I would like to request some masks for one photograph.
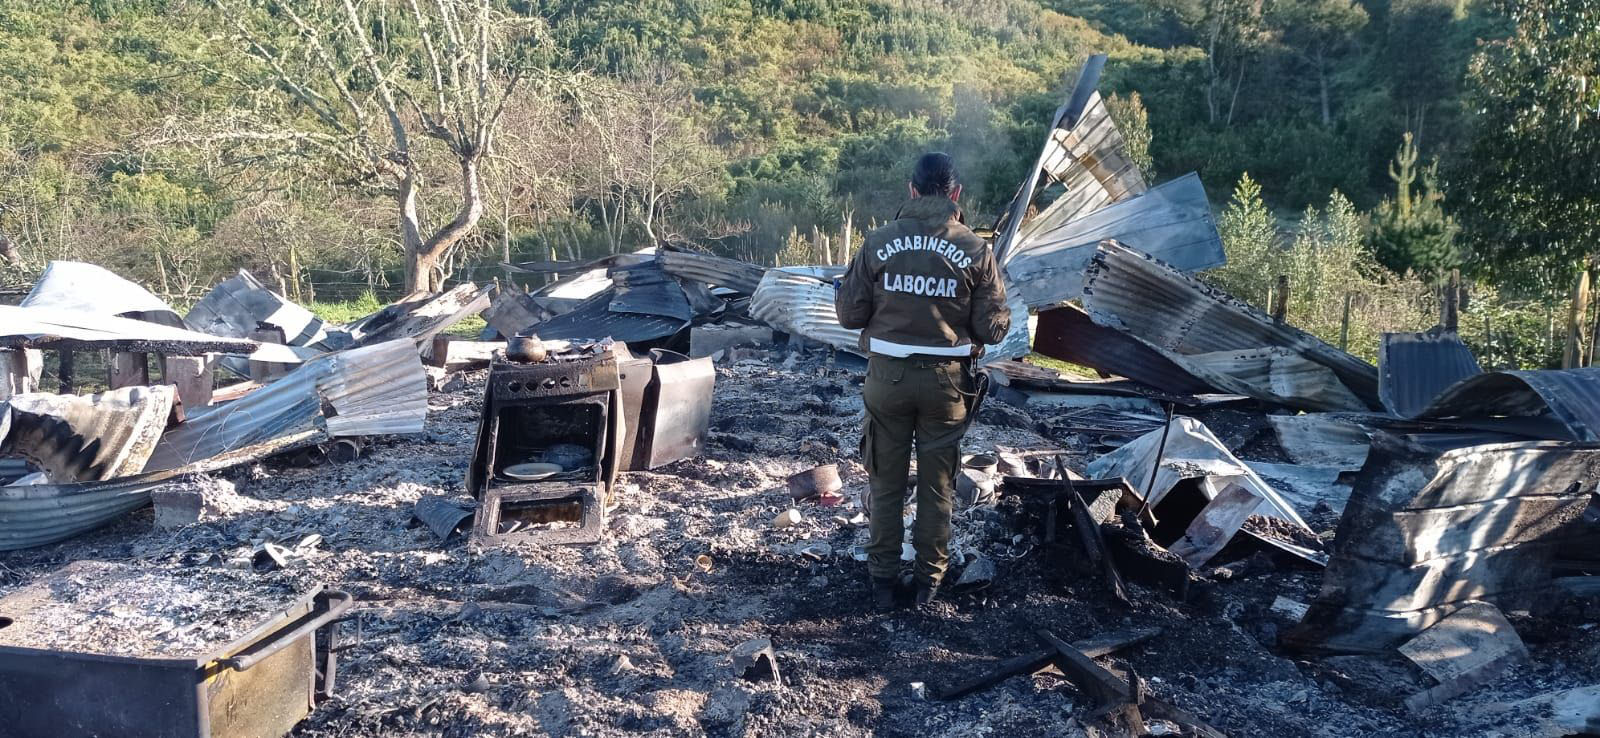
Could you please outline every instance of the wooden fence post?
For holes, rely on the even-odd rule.
[[[1276,284],[1271,297],[1271,313],[1274,321],[1281,324],[1286,320],[1287,305],[1289,288],[1287,275],[1277,275]]]
[[[1583,365],[1584,344],[1582,340],[1583,324],[1587,315],[1589,296],[1589,272],[1585,268],[1579,275],[1573,290],[1567,323],[1567,334],[1562,367],[1567,368],[1576,368]]]
[[[1341,351],[1347,351],[1353,299],[1353,293],[1347,292],[1344,296],[1340,332],[1339,347]]]
[[[1440,322],[1444,329],[1453,332],[1458,332],[1459,322],[1460,295],[1461,289],[1459,268],[1452,271],[1445,289],[1441,306],[1442,312]]]
[[[841,243],[839,256],[841,264],[849,264],[851,256],[850,253],[851,249],[852,229],[853,211],[846,210],[841,236]]]
[[[69,349],[61,349],[57,351],[59,360],[57,369],[58,389],[58,394],[73,394],[74,367],[74,358],[73,351]]]
[[[15,394],[31,393],[38,390],[38,384],[42,370],[42,352],[34,349],[0,349],[0,400],[4,400]]]

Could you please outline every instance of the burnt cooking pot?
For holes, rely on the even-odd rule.
[[[528,363],[544,362],[548,354],[541,340],[535,335],[516,335],[509,338],[506,351],[507,357],[513,361]]]

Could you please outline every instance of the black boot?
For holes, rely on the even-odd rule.
[[[919,609],[925,607],[931,603],[937,596],[939,588],[938,584],[931,584],[918,583],[915,598],[915,604]]]
[[[875,577],[870,578],[875,610],[880,613],[892,611],[896,606],[896,598],[897,582],[894,577]]]

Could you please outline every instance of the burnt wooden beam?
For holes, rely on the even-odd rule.
[[[960,683],[940,693],[938,700],[953,700],[994,685],[1014,676],[1031,674],[1050,665],[1056,658],[1056,650],[1052,648],[1007,659],[983,674]],[[1106,655],[1150,640],[1161,634],[1162,629],[1153,627],[1118,631],[1071,643],[1072,647],[1092,658]]]
[[[1090,512],[1088,505],[1073,485],[1060,456],[1056,456],[1055,461],[1062,483],[1073,525],[1089,559],[1101,567],[1105,577],[1107,586],[1114,598],[1124,605],[1131,604],[1120,573],[1108,552],[1098,523]]]
[[[1177,723],[1200,738],[1227,738],[1225,734],[1211,726],[1197,716],[1161,699],[1144,694],[1142,686],[1137,686],[1138,676],[1130,671],[1131,683],[1094,662],[1092,657],[1041,628],[1035,630],[1036,636],[1059,654],[1056,664],[1080,691],[1114,710],[1119,709],[1142,716],[1135,735],[1143,735],[1142,715]],[[1122,705],[1108,704],[1111,700],[1123,700]]]

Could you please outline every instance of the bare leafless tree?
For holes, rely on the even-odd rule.
[[[236,107],[204,120],[173,120],[154,142],[212,146],[227,161],[251,166],[293,154],[336,183],[379,189],[395,203],[399,239],[405,251],[406,287],[416,293],[440,290],[451,252],[473,232],[487,208],[482,169],[494,150],[509,99],[527,91],[530,73],[546,81],[565,73],[550,64],[523,64],[521,60],[550,49],[542,20],[505,13],[492,0],[212,0],[234,32],[232,41],[254,62],[252,73],[213,70],[246,91]],[[448,176],[427,176],[448,164]]]

